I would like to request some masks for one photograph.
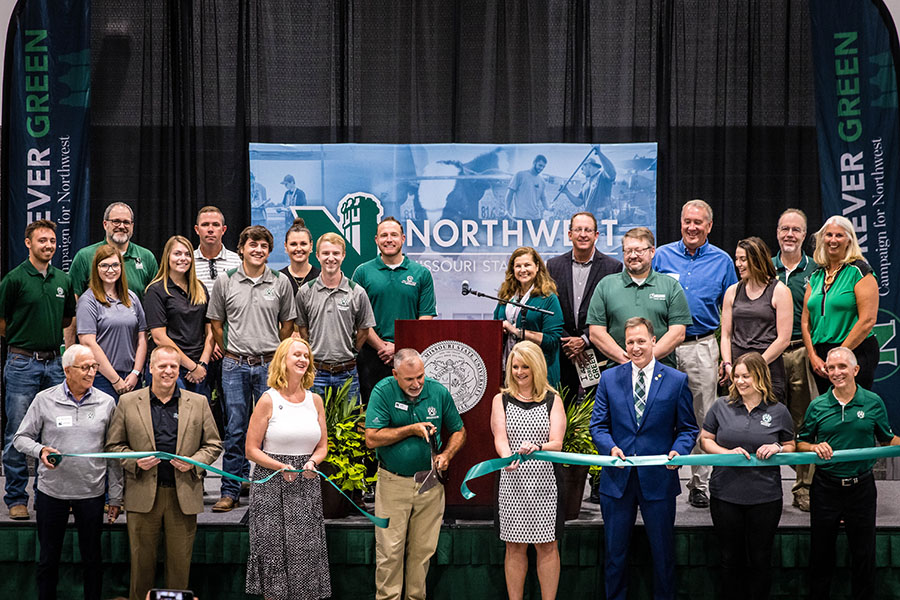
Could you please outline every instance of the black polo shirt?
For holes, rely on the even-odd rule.
[[[180,389],[176,387],[170,400],[163,404],[150,389],[150,409],[156,450],[175,454],[177,446],[178,424],[178,416]],[[174,468],[169,461],[163,461],[158,464],[157,485],[170,486],[175,486]]]
[[[168,294],[162,281],[155,282],[147,288],[142,302],[147,323],[149,329],[164,327],[168,336],[186,356],[195,362],[200,359],[205,343],[207,302],[192,305],[186,292],[176,285],[172,280],[168,278]],[[202,283],[204,292],[208,291]]]

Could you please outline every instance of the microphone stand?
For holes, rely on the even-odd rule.
[[[505,304],[510,304],[520,308],[525,311],[531,310],[540,313],[547,315],[553,315],[553,311],[532,306],[513,300],[503,300],[497,297],[475,290],[471,288],[463,289],[462,295],[472,295],[497,301],[498,303]]]

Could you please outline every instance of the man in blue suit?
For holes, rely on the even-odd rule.
[[[690,454],[699,431],[694,414],[692,397],[686,374],[657,362],[654,358],[655,339],[652,323],[643,317],[634,317],[625,322],[625,349],[631,361],[604,372],[598,387],[590,427],[592,438],[599,453],[624,459],[628,456],[667,454],[669,458]],[[605,527],[605,587],[607,600],[624,600],[626,596],[627,560],[631,534],[639,505],[650,544],[654,563],[654,600],[675,599],[674,543],[675,498],[681,492],[676,467],[653,466],[647,467],[603,468],[600,478],[601,509]]]

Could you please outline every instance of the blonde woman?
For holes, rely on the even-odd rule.
[[[770,595],[772,546],[782,511],[782,486],[779,466],[755,467],[725,467],[715,466],[710,481],[710,512],[720,543],[722,598],[768,599]],[[731,375],[732,382],[728,396],[719,398],[707,414],[699,439],[701,448],[708,454],[736,453],[749,459],[752,454],[763,461],[779,453],[794,451],[792,418],[786,406],[778,401],[773,390],[768,363],[759,352],[748,352],[735,359]]]
[[[167,242],[163,251],[158,272],[145,291],[143,303],[148,327],[155,346],[172,346],[178,351],[180,368],[178,386],[209,397],[210,393],[206,380],[208,363],[213,352],[214,342],[206,315],[208,300],[208,290],[197,277],[192,245],[184,236],[173,236]]]
[[[520,461],[516,460],[500,474],[497,510],[497,523],[500,537],[506,544],[504,568],[509,599],[514,600],[522,599],[528,565],[527,546],[533,543],[537,556],[537,570],[543,600],[556,598],[560,569],[560,562],[557,542],[564,522],[562,517],[563,503],[554,464],[542,461]],[[530,341],[521,341],[512,347],[506,361],[505,385],[493,399],[491,422],[495,448],[502,458],[514,453],[530,454],[538,450],[561,451],[566,427],[565,410],[557,392],[548,382],[544,354],[538,345]]]
[[[247,594],[260,594],[267,600],[303,600],[329,597],[331,593],[320,484],[314,472],[327,455],[327,438],[324,408],[321,396],[310,391],[315,375],[311,346],[304,339],[288,338],[280,343],[269,366],[268,389],[257,402],[250,419],[245,448],[247,458],[256,463],[255,478],[263,478],[281,469],[303,469],[303,475],[285,472],[262,484],[252,486],[249,513],[250,551],[247,565],[246,590]]]
[[[815,250],[812,258],[821,267],[811,275],[806,289],[801,320],[801,330],[819,393],[825,393],[830,385],[825,368],[825,358],[830,349],[840,346],[852,349],[861,368],[855,382],[862,387],[871,390],[874,380],[874,373],[879,361],[879,345],[873,333],[879,306],[878,285],[870,265],[864,260],[853,225],[846,217],[837,215],[829,218],[815,235]]]

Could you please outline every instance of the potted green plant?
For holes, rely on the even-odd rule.
[[[567,424],[562,447],[563,452],[583,454],[598,454],[591,438],[589,427],[594,405],[593,391],[580,402],[569,394],[568,389],[562,388],[561,393],[566,411]],[[594,476],[599,475],[600,466],[575,465],[563,465],[561,480],[565,491],[564,496],[566,500],[565,513],[565,520],[577,519],[581,508],[585,483],[589,474]]]
[[[320,470],[345,493],[363,492],[375,478],[366,476],[366,460],[371,454],[365,443],[365,408],[359,403],[358,398],[349,396],[350,378],[337,391],[327,390],[323,398],[328,439],[328,454],[321,466]],[[340,518],[348,515],[351,508],[350,503],[328,483],[322,480],[323,511],[326,518]]]

